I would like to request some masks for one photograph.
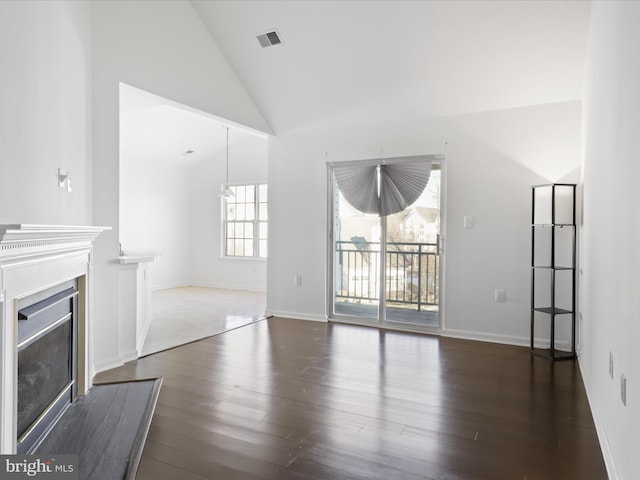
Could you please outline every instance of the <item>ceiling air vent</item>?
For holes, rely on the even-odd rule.
[[[266,47],[278,45],[282,43],[282,41],[276,29],[274,29],[269,31],[262,34],[257,35],[257,38],[261,46],[264,48]]]

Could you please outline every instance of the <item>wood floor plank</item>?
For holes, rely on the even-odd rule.
[[[141,463],[135,480],[174,480],[178,479],[183,480],[207,480],[207,478],[179,468],[173,465],[168,464],[148,456],[144,456],[144,462]]]
[[[548,479],[553,478],[595,480],[608,478],[577,363],[554,363],[532,357],[526,348],[343,325],[273,318],[207,339],[147,357],[99,375],[96,380],[147,378],[152,374],[165,377],[140,468],[140,478],[195,480],[200,478],[303,480],[361,479]]]

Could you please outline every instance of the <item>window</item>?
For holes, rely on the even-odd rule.
[[[248,257],[267,258],[267,184],[248,184],[246,185],[233,185],[229,187],[234,195],[224,200],[223,230],[224,232],[223,255],[229,257]]]

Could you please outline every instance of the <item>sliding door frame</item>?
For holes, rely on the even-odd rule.
[[[354,161],[327,162],[327,209],[327,257],[326,261],[327,281],[327,317],[329,321],[363,325],[396,330],[438,333],[444,328],[445,271],[446,235],[446,171],[447,163],[445,154],[434,154],[415,157],[398,157],[386,159],[374,159]],[[440,165],[440,236],[438,248],[439,252],[439,274],[438,291],[439,295],[438,316],[438,328],[386,321],[386,248],[387,244],[386,233],[387,217],[380,217],[380,226],[385,235],[381,235],[380,244],[380,276],[379,280],[380,296],[377,322],[374,318],[342,315],[335,313],[335,291],[336,281],[335,277],[336,241],[336,214],[338,190],[334,174],[334,166],[350,164],[375,164],[385,162],[409,161],[413,158],[426,158]]]

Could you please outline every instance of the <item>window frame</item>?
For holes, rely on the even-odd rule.
[[[268,217],[267,213],[268,199],[268,186],[266,182],[256,182],[252,183],[244,183],[229,185],[228,186],[235,194],[229,198],[221,197],[221,258],[236,261],[266,261],[268,254],[267,244],[268,238]],[[252,218],[246,219],[229,219],[228,216],[229,211],[228,207],[229,203],[246,206],[253,204]],[[234,250],[234,254],[230,255],[228,250],[229,240],[246,241],[251,240],[252,255],[236,255]],[[230,224],[244,224],[248,224],[252,225],[252,231],[250,236],[247,236],[243,233],[241,237],[229,237],[229,230]],[[243,200],[238,202],[238,192],[241,187],[253,187],[254,194],[252,202],[244,200],[246,194],[242,194]],[[261,225],[265,225],[267,232],[264,237],[261,236]],[[267,200],[262,200],[261,191],[262,187],[264,187]],[[261,205],[264,205],[264,215],[261,219]],[[267,252],[261,256],[262,248]],[[247,216],[246,209],[244,216]]]

